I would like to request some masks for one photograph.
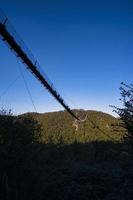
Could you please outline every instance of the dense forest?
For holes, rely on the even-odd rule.
[[[74,110],[75,113],[82,119],[84,119],[87,115],[87,118],[84,123],[78,123],[78,127],[77,131],[74,125],[74,119],[66,112],[68,111],[64,111],[49,113],[42,114],[30,113],[25,114],[24,116],[28,116],[34,118],[41,126],[42,131],[41,132],[40,139],[42,143],[49,143],[51,142],[55,144],[58,143],[70,144],[76,141],[78,142],[82,142],[83,143],[92,141],[99,140],[105,141],[110,140],[120,141],[122,139],[124,130],[123,128],[120,128],[120,120],[108,114],[102,113],[104,112],[90,111],[78,110]]]
[[[85,117],[87,114],[87,119],[85,122],[78,125],[78,129],[77,131],[73,125],[73,120],[66,111],[41,114],[33,113],[28,113],[18,116],[13,116],[11,112],[1,111],[0,120],[0,199],[5,200],[38,200],[56,200],[54,199],[63,200],[76,200],[80,199],[85,200],[105,200],[132,199],[133,193],[133,169],[132,152],[129,146],[124,141],[124,136],[127,130],[121,127],[121,120],[105,113],[93,111],[75,110],[81,117]]]

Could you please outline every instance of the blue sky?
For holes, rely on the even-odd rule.
[[[133,82],[133,6],[133,1],[127,0],[88,1],[82,0],[57,0],[19,1],[1,0],[1,7],[9,18],[17,31],[33,54],[37,59],[45,72],[52,81],[67,103],[71,108],[78,108],[104,111],[113,114],[109,104],[120,106],[119,97],[119,88],[122,81],[128,84]],[[0,42],[0,105],[12,109],[14,113],[20,113],[34,111],[33,105],[30,100],[20,73],[18,65],[20,65],[31,92],[38,112],[45,112],[58,110],[62,110],[62,108],[39,83],[25,68],[22,64],[18,64],[16,57],[12,53],[2,41]],[[8,86],[17,78],[16,82],[7,90]]]

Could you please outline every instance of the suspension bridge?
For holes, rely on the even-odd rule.
[[[34,57],[30,50],[27,47],[14,28],[7,17],[1,11],[0,16],[0,35],[1,39],[5,42],[10,49],[17,57],[35,77],[48,91],[64,108],[76,121],[82,121],[70,108],[66,103],[62,97],[58,92],[51,81],[50,80],[47,76],[46,74],[41,71],[41,67],[38,62]]]

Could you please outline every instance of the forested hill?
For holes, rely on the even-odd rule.
[[[27,113],[23,115],[26,116],[30,116],[37,120],[41,126],[41,142],[46,143],[52,142],[55,143],[62,143],[69,144],[74,142],[75,140],[79,142],[86,142],[98,140],[103,141],[110,140],[114,140],[118,141],[122,139],[124,131],[124,129],[119,126],[120,122],[120,120],[106,113],[95,111],[87,110],[89,111],[81,110],[74,110],[74,112],[78,114],[79,117],[83,119],[87,116],[87,118],[85,122],[78,124],[78,130],[76,130],[74,119],[65,111],[53,112],[41,114],[37,113]]]
[[[17,116],[12,116],[11,113],[2,112],[0,116],[0,199],[3,200],[9,199],[10,200],[45,200],[89,200],[116,200],[120,199],[125,200],[132,200],[133,194],[133,170],[132,152],[126,143],[122,140],[125,130],[119,126],[121,122],[120,120],[108,114],[95,111],[74,110],[79,114],[79,116],[84,118],[88,114],[87,120],[83,123],[79,124],[77,132],[73,126],[74,119],[65,111],[41,114],[33,113],[28,113]]]

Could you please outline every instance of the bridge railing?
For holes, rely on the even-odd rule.
[[[51,87],[56,93],[59,97],[60,97],[61,101],[65,103],[63,99],[57,91],[52,82],[48,77],[44,71],[43,70],[36,58],[34,57],[32,53],[21,38],[15,29],[10,21],[6,16],[3,11],[0,10],[0,23],[4,25],[6,29],[14,39],[24,52],[28,57],[32,63],[44,77]]]
[[[0,10],[0,23],[4,25],[5,25],[6,29],[13,37],[17,43],[25,53],[32,62],[41,73],[42,74],[43,74],[51,86],[52,84],[53,86],[53,84],[46,74],[44,72],[42,68],[37,60],[33,55],[29,48],[26,46],[24,42],[15,29],[10,21],[3,12],[3,11]]]

